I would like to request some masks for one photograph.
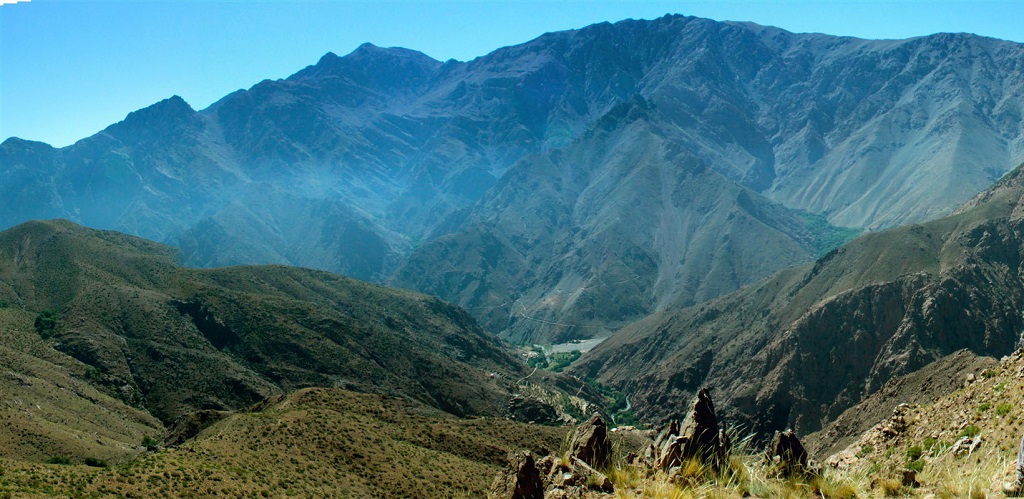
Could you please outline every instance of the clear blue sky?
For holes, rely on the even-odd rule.
[[[940,32],[967,32],[1024,42],[1024,2],[862,1],[657,1],[653,2],[431,1],[187,1],[33,1],[13,4],[0,0],[0,55],[0,140],[13,136],[65,146],[124,118],[127,113],[176,94],[200,110],[228,93],[267,78],[283,78],[316,61],[329,50],[343,56],[363,42],[416,49],[438,59],[469,60],[503,46],[525,42],[546,32],[577,28],[598,22],[657,17],[670,12],[722,20],[751,21],[799,32],[817,32],[873,38],[903,38]]]

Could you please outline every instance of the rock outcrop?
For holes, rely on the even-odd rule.
[[[600,415],[594,415],[587,421],[580,425],[574,433],[570,446],[570,455],[593,467],[604,468],[610,464],[611,456],[611,447],[608,437],[607,427]]]
[[[553,406],[539,399],[517,394],[510,398],[507,407],[507,413],[510,419],[524,422],[546,424],[552,423],[557,423],[561,421],[558,413]]]
[[[544,499],[593,499],[609,497],[614,492],[623,493],[613,481],[613,477],[636,477],[656,483],[685,487],[698,486],[737,473],[746,466],[731,458],[733,453],[731,438],[719,418],[709,390],[705,388],[698,392],[683,421],[669,421],[657,436],[649,431],[637,431],[634,427],[615,432],[617,449],[632,448],[618,457],[612,456],[609,435],[602,417],[596,415],[576,428],[562,454],[543,457],[536,462],[536,471],[526,465],[521,454],[510,455],[510,464],[495,481],[492,497],[526,497],[511,495],[517,473],[527,477],[530,484],[536,475],[542,483]],[[814,477],[815,469],[809,461],[807,452],[793,431],[777,432],[765,455],[768,474],[776,479],[785,480],[793,477],[804,480]],[[635,480],[625,483],[625,495],[642,492]],[[628,446],[624,445],[629,434],[638,439]]]
[[[595,415],[575,429],[565,455],[548,455],[538,460],[535,464],[528,452],[510,453],[508,466],[496,477],[489,496],[493,499],[523,499],[537,497],[552,499],[576,499],[602,497],[615,491],[611,479],[600,470],[606,470],[612,463],[611,447],[605,422],[599,415]]]
[[[647,464],[661,470],[667,470],[680,466],[689,460],[694,459],[717,468],[724,464],[730,451],[731,443],[724,430],[719,425],[718,418],[708,389],[702,389],[698,393],[686,418],[681,425],[678,421],[670,421],[659,435],[656,441],[647,448],[642,457]]]
[[[808,453],[792,430],[787,430],[782,432],[776,432],[768,449],[767,456],[781,475],[787,477],[805,473],[809,470],[808,465]]]
[[[528,451],[510,453],[507,467],[495,478],[488,496],[493,499],[544,499],[544,485],[541,480],[540,472],[536,466],[533,455]]]

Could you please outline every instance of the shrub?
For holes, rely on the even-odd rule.
[[[920,473],[923,469],[924,465],[924,459],[917,459],[909,462],[906,466],[907,469]]]
[[[988,402],[984,402],[978,406],[977,411],[980,413],[985,412],[991,408],[991,404]]]
[[[155,439],[149,436],[150,435],[145,435],[142,440],[141,445],[144,447],[157,446],[159,442]]]
[[[858,458],[862,458],[874,451],[874,447],[870,444],[864,444],[856,455]]]
[[[67,457],[63,456],[53,456],[46,460],[47,465],[48,464],[71,465],[72,463],[71,459]]]
[[[108,466],[107,461],[92,457],[86,457],[83,461],[85,465],[95,467],[99,467],[104,468]]]
[[[975,425],[967,425],[962,431],[959,436],[962,437],[970,437],[972,438],[980,434],[980,429]]]
[[[46,309],[37,316],[34,322],[34,326],[36,330],[43,339],[48,339],[52,336],[56,328],[57,321],[56,314]]]
[[[1012,410],[1012,405],[1008,403],[1002,403],[997,406],[995,411],[996,415],[1001,416],[1006,416]]]
[[[923,451],[922,447],[918,446],[913,446],[908,448],[906,452],[906,456],[908,461],[912,461],[917,460],[923,455]]]

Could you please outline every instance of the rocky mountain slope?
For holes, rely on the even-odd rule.
[[[930,364],[915,372],[889,380],[882,388],[847,410],[834,420],[825,425],[821,430],[807,436],[804,441],[808,451],[812,457],[822,460],[844,449],[859,439],[874,426],[889,419],[899,404],[927,404],[949,395],[963,387],[966,379],[997,367],[1000,361],[991,357],[976,355],[968,350],[961,350]]]
[[[816,430],[897,376],[911,373],[960,349],[996,357],[1011,353],[1019,344],[1024,326],[1019,311],[1024,304],[1021,252],[1024,247],[1024,169],[1019,168],[953,215],[929,223],[911,225],[863,236],[822,257],[813,264],[787,270],[730,295],[698,306],[668,309],[629,326],[587,354],[572,369],[578,374],[597,377],[632,395],[633,408],[650,420],[672,416],[700,386],[712,386],[733,417],[761,433],[792,426],[802,433]]]
[[[339,387],[408,398],[456,415],[505,415],[510,397],[524,389],[515,382],[530,374],[519,360],[461,309],[432,297],[375,286],[325,272],[273,266],[196,270],[176,266],[172,248],[115,232],[93,230],[60,220],[26,223],[0,233],[0,315],[5,335],[0,386],[8,396],[0,412],[16,432],[3,434],[21,443],[4,450],[7,456],[22,455],[21,446],[35,453],[93,451],[102,458],[134,448],[143,435],[158,436],[165,427],[196,411],[238,410],[274,394],[311,386]],[[557,389],[543,386],[535,376],[531,395],[565,396]],[[73,442],[89,431],[96,435],[80,445]]]
[[[850,475],[867,474],[877,478],[902,475],[906,469],[917,471],[913,486],[900,489],[903,495],[949,497],[1005,497],[1003,485],[1015,481],[1016,457],[1024,430],[1020,422],[1021,403],[1024,398],[1019,380],[1024,374],[1024,357],[1021,350],[989,364],[987,369],[965,373],[957,377],[958,388],[943,396],[920,403],[906,403],[890,408],[889,414],[838,452],[828,457],[823,463]]]
[[[692,160],[716,175],[714,182],[764,208],[768,199],[789,209],[816,214],[841,227],[879,227],[936,218],[984,189],[1023,158],[1021,45],[974,36],[943,34],[906,40],[876,41],[787,32],[769,27],[668,15],[654,21],[626,21],[555,33],[466,62],[438,62],[416,51],[363,46],[343,58],[331,54],[284,80],[264,81],[197,112],[177,96],[138,111],[96,135],[62,149],[11,137],[0,148],[0,228],[30,219],[62,217],[94,227],[119,230],[181,247],[186,264],[285,263],[325,269],[379,282],[396,279],[469,307],[491,330],[510,326],[509,335],[519,339],[588,336],[617,327],[591,309],[621,298],[593,291],[600,285],[634,279],[637,296],[621,307],[628,317],[645,314],[680,296],[698,302],[812,256],[808,236],[790,221],[799,215],[774,206],[759,262],[741,261],[743,251],[707,251],[708,241],[697,233],[725,232],[742,239],[761,236],[744,228],[750,217],[720,217],[721,213],[748,211],[741,199],[711,203],[680,178]],[[564,193],[532,200],[530,170],[549,175],[572,174],[575,183]],[[635,212],[654,193],[678,192],[678,199],[655,210],[664,240],[630,243],[651,235],[654,224]],[[510,269],[481,264],[522,232],[514,217],[539,235],[505,250]],[[646,128],[635,126],[621,106],[642,101],[650,108]],[[576,253],[566,277],[520,275],[525,261],[562,272]],[[599,250],[625,255],[622,266],[586,255]],[[834,229],[818,220],[811,240],[827,239]],[[471,268],[443,256],[453,243]],[[607,156],[580,153],[581,144],[608,152]],[[658,170],[672,175],[642,179],[636,174]],[[610,193],[612,179],[636,179]],[[592,298],[562,300],[566,293],[597,294]],[[625,139],[649,146],[649,151],[613,141]]]
[[[783,267],[799,264],[814,256],[843,233],[813,226],[814,217],[800,216],[725,178],[692,154],[678,147],[678,130],[665,124],[663,113],[639,97],[612,110],[594,129],[556,154],[534,155],[514,165],[485,199],[468,213],[460,231],[440,237],[418,248],[398,272],[395,284],[421,290],[463,304],[494,331],[502,331],[514,341],[548,340],[558,342],[580,337],[601,336],[668,303],[694,303],[713,298]]]

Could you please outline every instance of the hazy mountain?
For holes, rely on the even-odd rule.
[[[666,125],[657,110],[641,98],[614,108],[594,129],[569,146],[554,153],[529,156],[509,170],[494,189],[470,211],[458,232],[436,238],[417,249],[399,272],[396,283],[441,296],[469,307],[492,330],[503,331],[517,341],[558,340],[609,334],[611,330],[669,303],[693,303],[716,297],[774,271],[812,259],[833,233],[814,229],[811,217],[802,217],[723,177],[677,144],[676,129]]]
[[[806,223],[767,202],[820,215],[839,226],[873,227],[935,219],[982,190],[1024,157],[1021,135],[1024,50],[1019,44],[974,36],[943,34],[893,42],[790,33],[773,28],[668,15],[654,21],[626,21],[555,33],[466,62],[438,62],[416,51],[362,46],[344,58],[331,54],[284,80],[262,82],[197,112],[177,96],[138,111],[96,135],[61,150],[11,137],[0,149],[0,227],[36,218],[64,217],[93,227],[114,229],[182,247],[187,265],[252,262],[299,264],[386,282],[398,271],[398,281],[440,294],[470,308],[492,328],[514,325],[509,334],[519,338],[583,335],[614,328],[621,320],[649,312],[672,299],[703,301],[811,255],[835,230],[818,220]],[[764,236],[744,228],[750,217],[717,216],[754,207],[772,221],[751,214],[772,232],[756,262],[708,237],[724,234],[751,247],[762,242],[737,240]],[[528,198],[530,181],[546,183],[566,174],[593,182],[547,197],[552,205]],[[721,200],[707,204],[714,188],[684,184],[696,164],[723,190]],[[525,229],[533,243],[513,240],[524,232],[511,222],[518,212],[531,224],[548,219],[552,226]],[[648,110],[642,126],[617,109],[641,101]],[[496,246],[511,260],[481,267]],[[628,279],[630,292],[601,294],[594,284],[611,289]],[[443,257],[446,246],[456,245],[462,262]],[[580,326],[532,329],[526,322]],[[652,205],[677,191],[673,207]],[[588,297],[565,299],[562,295],[586,288]],[[599,142],[623,139],[638,145]],[[656,217],[664,227],[645,226]]]
[[[1021,265],[1024,248],[1024,166],[1016,170],[953,215],[921,225],[916,224],[862,236],[808,265],[787,270],[714,301],[688,308],[669,308],[627,327],[582,358],[575,373],[595,376],[632,395],[633,407],[643,416],[654,420],[677,413],[700,386],[714,386],[720,405],[759,432],[793,427],[802,432],[815,431],[895,377],[915,371],[958,350],[967,348],[977,354],[998,357],[1011,353],[1020,345],[1024,321],[1019,311],[1024,307],[1024,276]]]

